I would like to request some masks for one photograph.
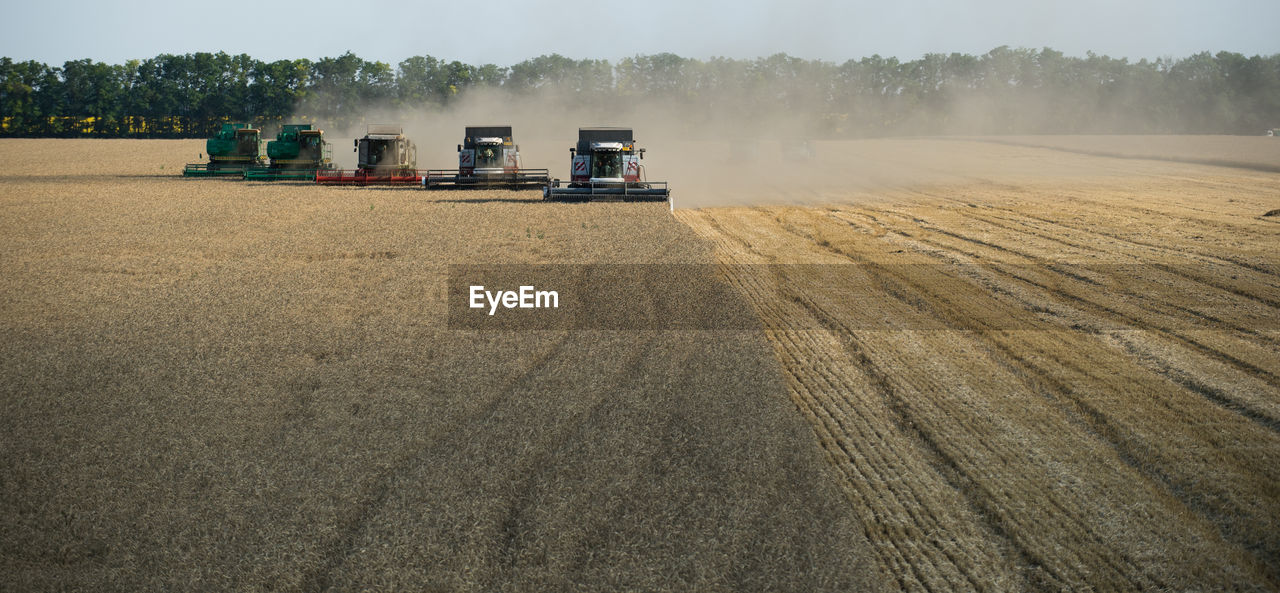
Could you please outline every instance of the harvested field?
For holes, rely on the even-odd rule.
[[[1075,136],[1008,136],[983,138],[987,141],[1034,147],[1042,147],[1093,155],[1230,166],[1280,173],[1280,139],[1260,135],[1255,137],[1227,136],[1177,136],[1173,135],[1157,136],[1112,136],[1079,135]]]
[[[0,141],[0,261],[8,272],[0,289],[3,547],[0,588],[22,590],[148,589],[277,590],[901,590],[913,591],[1266,590],[1280,589],[1280,221],[1280,179],[1251,139],[1162,139],[1188,148],[1171,156],[1126,152],[1142,139],[1078,137],[821,141],[812,161],[774,161],[766,148],[749,164],[712,145],[646,142],[651,178],[671,180],[678,210],[655,204],[543,204],[534,193],[353,189],[174,177],[201,147],[190,141]],[[709,264],[761,320],[765,331],[458,331],[445,324],[446,266],[458,263]],[[1191,160],[1246,163],[1233,168],[1170,161]],[[65,161],[96,163],[62,176]]]
[[[814,204],[879,201],[892,198],[901,202],[901,195],[890,195],[891,190],[981,184],[1015,187],[1099,185],[1133,193],[1154,180],[1181,185],[1180,193],[1194,192],[1206,182],[1264,184],[1275,177],[1256,173],[1280,173],[1280,137],[1207,137],[1201,146],[1184,137],[1171,137],[1158,144],[1143,137],[1012,136],[974,139],[954,138],[885,139],[813,142],[816,155],[808,160],[785,160],[776,143],[760,142],[753,154],[729,150],[724,143],[691,142],[647,156],[651,173],[671,180],[678,208],[766,204]],[[1238,167],[1193,167],[1189,165],[1211,163],[1237,163]]]
[[[1280,294],[1279,225],[1262,215],[1280,204],[1280,176],[1255,171],[1106,158],[1022,148],[1014,171],[1006,155],[1019,149],[983,142],[956,142],[956,163],[989,162],[980,178],[964,180],[965,169],[932,161],[939,183],[857,192],[824,205],[720,208],[676,212],[679,218],[715,244],[727,273],[760,313],[787,375],[790,394],[843,481],[890,588],[906,590],[1275,590],[1280,580]],[[908,160],[898,140],[871,162],[892,167]],[[935,141],[921,141],[917,155],[936,150]]]

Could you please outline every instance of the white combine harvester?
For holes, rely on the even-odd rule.
[[[569,184],[562,186],[559,179],[552,179],[544,189],[544,198],[550,200],[598,200],[659,201],[668,200],[670,195],[666,182],[652,182],[645,179],[644,168],[640,162],[643,158],[644,149],[636,149],[631,128],[597,127],[593,128],[580,128],[577,146],[571,149],[571,175]]]
[[[458,169],[431,169],[422,179],[423,187],[430,189],[445,188],[486,187],[533,188],[546,185],[549,181],[548,169],[523,169],[518,145],[512,143],[512,126],[467,126],[465,130],[464,142],[457,147],[459,164]]]

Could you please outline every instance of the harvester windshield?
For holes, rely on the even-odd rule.
[[[303,134],[299,140],[300,148],[300,152],[310,156],[320,157],[321,136],[317,134]]]
[[[598,149],[593,153],[592,174],[592,178],[601,179],[617,179],[622,177],[622,153],[618,150]]]
[[[503,155],[501,146],[497,143],[480,143],[476,151],[475,167],[484,169],[491,168],[499,168],[503,167]]]
[[[244,155],[258,154],[259,144],[258,130],[237,130],[237,135],[238,153]]]
[[[368,149],[367,166],[374,167],[384,165],[395,165],[394,153],[391,146],[392,142],[385,140],[370,140],[368,144]]]

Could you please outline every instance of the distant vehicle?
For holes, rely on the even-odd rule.
[[[807,140],[785,140],[780,143],[781,152],[787,160],[797,161],[812,160],[816,155],[816,150],[812,142]]]

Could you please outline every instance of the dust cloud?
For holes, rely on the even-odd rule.
[[[592,126],[632,127],[639,148],[644,148],[644,173],[646,180],[668,182],[676,208],[746,205],[875,201],[888,191],[940,184],[973,183],[1052,183],[1059,180],[1124,174],[1124,162],[1082,158],[1081,154],[1104,155],[1108,150],[1080,149],[1115,144],[1101,135],[1092,143],[1077,140],[1083,136],[980,136],[1000,118],[993,105],[960,101],[930,119],[950,123],[928,134],[890,138],[838,139],[835,123],[817,109],[805,112],[782,106],[767,108],[756,102],[721,100],[716,109],[684,110],[679,102],[617,96],[589,99],[552,86],[535,92],[515,93],[501,89],[471,89],[446,106],[412,111],[369,105],[360,110],[366,124],[398,123],[416,144],[418,169],[456,169],[458,148],[467,125],[511,125],[525,168],[547,168],[552,178],[566,178],[578,128]],[[355,167],[352,139],[364,135],[364,123],[326,130],[335,143],[334,160],[343,168]],[[1156,136],[1130,137],[1123,149],[1110,156],[1165,158],[1169,141]],[[1194,162],[1213,162],[1190,150],[1191,158],[1169,158]],[[1261,159],[1280,158],[1280,141]],[[1034,106],[1023,106],[1019,113],[1035,112]]]

